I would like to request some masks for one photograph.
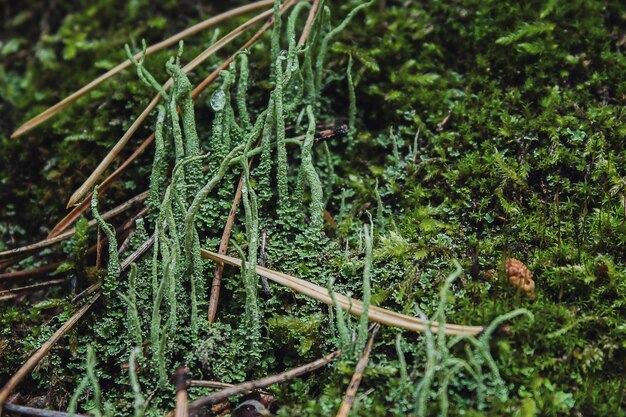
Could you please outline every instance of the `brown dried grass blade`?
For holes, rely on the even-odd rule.
[[[39,283],[21,287],[4,290],[0,291],[0,300],[4,300],[8,299],[13,298],[23,293],[28,293],[59,284],[61,284],[67,280],[64,278],[55,279]]]
[[[343,400],[335,417],[348,417],[355,399],[356,394],[366,368],[372,348],[374,340],[380,328],[380,324],[376,324],[372,329],[372,331],[368,341],[357,364],[356,368]]]
[[[307,281],[262,267],[256,265],[256,273],[277,283],[288,287],[302,294],[315,299],[328,305],[335,305],[327,289]],[[423,332],[430,323],[432,332],[437,333],[440,328],[437,322],[428,322],[418,318],[398,313],[375,306],[369,306],[368,317],[370,321],[414,331]],[[335,297],[341,308],[357,316],[361,316],[363,308],[361,301],[349,298],[339,293],[334,293]],[[446,334],[453,335],[463,334],[476,335],[483,331],[483,326],[466,326],[451,324],[445,324],[443,330]],[[211,252],[203,249],[201,253],[204,258],[234,266],[241,267],[241,260],[236,258]]]
[[[103,74],[83,87],[64,99],[28,121],[18,128],[11,136],[11,138],[16,138],[49,119],[64,109],[69,106],[79,98],[91,91],[103,82],[124,70],[131,65],[130,61],[126,60],[104,74]],[[205,20],[170,37],[146,49],[146,54],[151,54],[175,44],[180,40],[216,25],[231,18],[272,4],[274,0],[263,0],[241,6]],[[139,59],[142,54],[137,54],[134,58]]]

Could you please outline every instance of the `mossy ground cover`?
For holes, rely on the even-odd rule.
[[[304,151],[289,150],[285,184],[251,170],[250,188],[257,192],[258,225],[254,226],[254,191],[238,217],[232,239],[250,257],[251,231],[268,230],[267,266],[362,299],[363,272],[371,258],[371,303],[411,315],[435,316],[441,303],[439,294],[458,259],[464,272],[446,294],[447,321],[480,326],[516,308],[527,308],[535,319],[511,319],[509,334],[493,336],[489,346],[506,393],[492,371],[480,384],[468,369],[455,369],[446,387],[450,415],[624,415],[626,362],[626,261],[625,82],[626,8],[618,1],[481,2],[465,0],[453,2],[375,2],[358,14],[329,44],[317,98],[311,98],[317,124],[354,124],[354,130]],[[0,80],[2,114],[0,183],[2,250],[38,240],[64,213],[65,201],[154,94],[131,70],[106,83],[54,119],[15,141],[7,138],[18,125],[125,58],[124,43],[139,51],[143,37],[151,44],[226,6],[199,7],[194,3],[100,2],[78,6],[25,3],[4,6]],[[216,323],[178,331],[164,351],[165,370],[139,353],[138,381],[146,397],[156,389],[147,413],[156,415],[172,406],[173,389],[161,380],[180,362],[190,366],[195,377],[234,383],[266,375],[317,358],[343,344],[341,320],[334,310],[273,284],[271,297],[257,297],[261,337],[251,341],[251,277],[227,269]],[[93,345],[104,413],[129,414],[134,400],[128,368],[129,355],[138,340],[127,302],[134,287],[140,327],[150,328],[153,309],[152,253],[132,276],[124,275],[115,291],[129,296],[106,298],[33,372],[31,383],[19,387],[24,399],[45,396],[47,407],[65,410],[85,373],[88,345]],[[353,415],[411,415],[432,369],[434,341],[427,336],[386,327],[377,338]],[[67,286],[19,303],[1,302],[0,374],[3,381],[73,312]],[[281,406],[278,415],[330,415],[337,409],[358,358],[358,351],[310,377],[273,387]],[[196,227],[200,246],[216,250],[241,170],[229,172],[200,210]],[[248,106],[253,124],[275,90],[277,73],[271,71],[273,51],[269,37],[250,50]],[[195,120],[202,150],[224,155],[230,144],[215,147],[215,122],[221,113],[218,83],[196,101]],[[99,200],[100,211],[148,188],[154,150],[150,150]],[[511,256],[524,262],[534,275],[536,299],[531,300],[511,286],[504,267]],[[22,262],[21,269],[69,256],[76,271],[85,245],[81,234],[70,243]],[[180,60],[184,65],[217,36],[211,31],[189,39]],[[311,228],[317,224],[314,172],[319,178],[324,206],[334,220],[325,220],[323,237]],[[147,57],[144,64],[159,81],[166,80],[165,64],[175,50]],[[167,313],[187,317],[191,301],[189,283],[170,296],[181,301]],[[310,117],[287,108],[285,119],[296,126],[292,136],[308,132]],[[442,379],[436,379],[426,407],[433,416],[441,412]],[[336,26],[358,3],[330,5],[332,27]],[[193,85],[221,63],[218,56],[189,77]],[[134,249],[155,230],[153,216],[130,244]],[[93,385],[77,398],[80,410],[94,406]],[[146,137],[158,123],[156,111],[135,138]],[[371,257],[366,253],[369,221],[375,228]],[[451,346],[449,357],[465,357],[466,344]],[[204,318],[207,284],[196,306]],[[241,73],[235,67],[232,90],[235,97]],[[245,20],[240,18],[219,29],[221,34]],[[305,83],[285,94],[294,101]],[[174,202],[170,223],[180,222]],[[212,276],[213,266],[203,262],[204,274]],[[84,289],[91,274],[84,274],[78,285]],[[216,159],[208,162],[209,174],[218,168]],[[280,49],[288,49],[288,37],[283,35]],[[354,318],[347,332],[358,331]],[[285,187],[306,204],[284,193]],[[207,391],[193,388],[192,397]],[[357,108],[349,101],[353,89]]]

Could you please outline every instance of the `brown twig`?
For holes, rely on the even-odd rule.
[[[189,369],[185,366],[181,366],[177,368],[172,377],[172,381],[175,387],[176,391],[176,404],[175,408],[174,417],[188,417],[188,399],[187,388]]]
[[[8,403],[3,404],[3,409],[9,412],[13,413],[33,416],[40,417],[70,417],[71,415],[65,412],[42,409]],[[79,417],[88,417],[83,414],[76,414],[76,413],[72,416]]]
[[[313,3],[309,12],[309,14],[300,38],[298,42],[298,46],[303,46],[306,42],[308,38],[310,31],[316,15],[320,0],[313,0]]]
[[[233,60],[234,60],[238,53],[248,48],[256,42],[273,24],[273,18],[271,18],[239,49],[237,53],[233,54],[197,86],[196,86],[192,92],[192,97],[195,98],[209,85],[218,77],[220,72],[228,67]],[[292,6],[300,0],[288,0],[281,6],[280,13],[281,15]]]
[[[60,339],[70,330],[89,309],[100,296],[100,292],[98,292],[84,305],[77,311],[40,347],[20,368],[7,382],[0,391],[0,406],[3,406],[8,397],[17,386],[49,352],[56,343]]]
[[[0,300],[4,300],[8,299],[13,298],[25,292],[27,293],[35,291],[62,283],[66,281],[64,277],[51,280],[26,286],[4,290],[0,290]]]
[[[23,279],[34,278],[48,274],[56,270],[64,261],[56,262],[38,268],[27,270],[17,271],[0,274],[0,281],[11,280],[18,280]]]
[[[261,231],[261,242],[259,258],[259,265],[265,268],[266,257],[267,235],[267,229],[263,228]],[[265,294],[268,298],[271,294],[271,289],[268,282],[266,277],[260,276],[261,283]]]
[[[102,243],[101,228],[99,224],[97,228],[96,258],[96,262],[95,266],[99,269],[101,267],[102,249]]]
[[[224,383],[215,381],[195,380],[191,380],[189,384],[192,387],[201,387],[208,388],[223,389],[233,387],[235,386],[232,384]]]
[[[290,288],[302,294],[329,305],[333,306],[334,302],[327,289],[307,281],[265,268],[256,265],[255,270],[257,274],[262,275],[279,284]],[[398,313],[375,306],[369,306],[368,317],[370,321],[414,331],[423,332],[428,325],[435,334],[440,330],[439,323],[430,322],[414,317]],[[338,293],[333,293],[340,307],[352,314],[360,316],[363,310],[362,302]],[[455,335],[459,334],[476,335],[484,330],[484,326],[465,326],[453,324],[445,324],[443,330],[446,334]],[[238,267],[241,267],[241,259],[219,254],[202,249],[201,254],[204,258]]]
[[[126,60],[64,99],[28,121],[18,128],[11,136],[11,138],[16,138],[52,117],[70,105],[79,98],[96,88],[100,84],[123,70],[131,65],[130,60]],[[182,39],[209,28],[226,20],[231,18],[272,4],[274,0],[261,0],[228,11],[199,23],[176,34],[146,49],[146,55],[156,52],[177,43]],[[142,54],[138,53],[134,59],[139,59]]]
[[[366,368],[372,348],[374,340],[380,328],[380,324],[376,324],[372,329],[372,331],[368,341],[356,366],[354,373],[343,400],[335,417],[348,417],[349,414],[355,399],[356,394]]]
[[[274,384],[290,380],[320,368],[333,360],[340,355],[341,351],[338,350],[330,354],[306,364],[278,374],[253,381],[245,382],[199,398],[189,404],[189,411],[191,413],[202,407],[223,401],[232,396],[257,389],[267,387]]]
[[[153,132],[147,139],[145,139],[139,147],[117,168],[103,181],[99,185],[99,195],[102,196],[105,189],[107,189],[114,179],[138,157],[154,141],[155,135]],[[53,237],[63,232],[80,217],[80,215],[89,209],[92,192],[90,192],[85,197],[78,205],[73,208],[71,212],[62,219],[53,229],[47,237]]]

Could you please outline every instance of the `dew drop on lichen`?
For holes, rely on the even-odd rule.
[[[210,104],[214,111],[220,111],[224,109],[226,99],[224,91],[221,89],[217,89],[213,94],[210,99]]]

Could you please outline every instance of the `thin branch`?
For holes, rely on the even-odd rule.
[[[265,268],[256,265],[256,273],[265,277],[281,285],[286,286],[300,293],[332,306],[334,303],[327,289],[307,281]],[[383,324],[402,328],[413,331],[423,332],[429,324],[434,333],[439,332],[439,322],[430,322],[414,317],[398,313],[375,306],[370,306],[368,312],[369,320]],[[362,313],[363,307],[362,302],[334,292],[334,297],[343,309],[359,317]],[[451,324],[444,324],[444,333],[453,335],[460,334],[477,335],[483,330],[484,326],[466,326]],[[211,252],[203,249],[201,253],[204,258],[234,266],[241,267],[241,260],[236,258]]]
[[[79,98],[91,91],[106,80],[112,77],[131,65],[130,60],[126,60],[64,99],[28,121],[18,128],[11,136],[11,138],[16,138],[49,119],[73,103]],[[208,19],[182,31],[146,49],[146,55],[153,53],[168,47],[177,43],[182,39],[207,29],[233,17],[273,4],[273,0],[262,0],[233,9],[221,14]],[[140,59],[143,53],[138,53],[134,59]]]
[[[343,400],[335,417],[348,417],[349,414],[355,399],[356,394],[366,368],[372,348],[374,340],[380,328],[380,324],[376,324],[373,328],[368,341],[363,351],[354,373]]]
[[[99,297],[101,293],[99,292],[77,311],[31,356],[9,380],[0,391],[0,406],[3,406],[8,397],[21,381],[30,374],[35,367],[49,352],[56,343],[70,330],[74,327],[79,320],[89,309]]]
[[[3,409],[11,413],[27,415],[39,417],[70,417],[70,414],[65,412],[42,409],[25,406],[15,404],[7,403],[3,405]],[[80,414],[73,414],[73,416],[78,417],[87,417],[86,415]]]
[[[341,351],[337,351],[309,363],[275,375],[248,382],[245,382],[199,398],[189,404],[189,410],[190,414],[202,407],[223,401],[232,396],[257,389],[267,387],[274,384],[284,382],[306,374],[320,368],[333,360],[340,355]]]
[[[175,408],[174,417],[188,417],[188,405],[187,382],[188,378],[189,370],[186,366],[179,366],[176,370],[172,378],[176,391],[176,403]]]
[[[59,284],[63,283],[67,280],[64,278],[55,279],[39,283],[21,287],[4,290],[0,291],[0,300],[4,300],[13,298],[25,292],[28,293]]]
[[[55,271],[59,266],[66,261],[58,261],[38,268],[27,270],[17,271],[0,274],[0,281],[11,280],[19,280],[23,279],[34,278],[45,275]]]
[[[316,15],[316,13],[320,3],[320,0],[313,0],[313,3],[309,12],[309,14],[300,38],[297,45],[302,47],[306,42],[308,38],[310,31]]]
[[[191,380],[189,385],[192,387],[201,387],[208,388],[223,389],[233,387],[235,386],[232,384],[224,383],[215,381],[195,380]]]

